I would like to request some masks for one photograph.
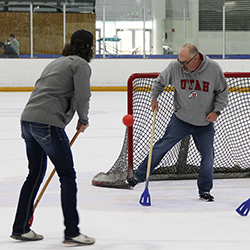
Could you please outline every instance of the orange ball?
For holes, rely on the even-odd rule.
[[[134,121],[134,119],[132,115],[130,114],[128,114],[124,116],[122,120],[125,126],[130,127],[133,125]]]

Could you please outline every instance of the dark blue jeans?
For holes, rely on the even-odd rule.
[[[63,212],[65,229],[65,237],[73,237],[79,235],[79,227],[78,229],[79,219],[76,207],[76,196],[77,192],[76,175],[73,165],[73,160],[68,138],[64,130],[64,129],[44,124],[22,121],[21,124],[22,136],[25,140],[29,172],[20,192],[19,200],[15,220],[13,226],[13,235],[19,235],[28,232],[30,229],[29,221],[32,216],[33,210],[33,204],[39,188],[44,178],[47,165],[47,155],[55,167],[61,184],[61,203]]]
[[[215,132],[213,122],[206,126],[195,126],[185,122],[179,119],[173,114],[165,132],[164,136],[155,143],[152,154],[151,171],[152,174],[153,169],[157,167],[161,160],[168,151],[177,143],[188,135],[192,135],[195,144],[197,148],[201,155],[201,160],[199,174],[197,183],[199,191],[199,194],[211,190],[213,186],[213,173],[214,151],[213,145]],[[137,169],[134,175],[139,181],[139,182],[143,182],[146,178],[146,172],[147,168],[148,156],[147,156]]]

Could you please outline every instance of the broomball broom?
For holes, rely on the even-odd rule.
[[[249,212],[250,208],[250,197],[249,199],[243,202],[236,210],[237,213],[242,216],[247,216]]]
[[[151,136],[150,149],[148,159],[147,169],[146,178],[145,189],[140,198],[140,199],[139,203],[144,206],[150,206],[151,204],[151,200],[148,188],[149,184],[149,180],[151,165],[152,155],[153,147],[154,131],[155,129],[156,113],[157,110],[155,109],[154,111],[152,127],[152,132]]]

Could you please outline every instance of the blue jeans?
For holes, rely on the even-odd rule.
[[[155,143],[152,154],[151,171],[152,174],[153,169],[157,167],[161,160],[168,151],[177,143],[188,135],[192,135],[193,139],[196,146],[201,155],[201,160],[200,167],[197,184],[198,185],[199,193],[200,194],[211,190],[213,186],[213,174],[214,152],[213,144],[214,140],[214,134],[215,134],[213,122],[206,126],[195,126],[185,122],[177,118],[175,114],[173,114],[165,132],[164,136]],[[147,156],[137,169],[134,175],[139,181],[139,182],[143,182],[146,178],[146,172],[147,168],[148,156]]]
[[[15,220],[13,226],[13,235],[19,235],[28,232],[30,229],[29,221],[33,213],[33,204],[39,188],[44,178],[47,165],[47,155],[55,167],[61,184],[61,204],[63,212],[65,229],[65,238],[79,235],[79,227],[78,229],[79,219],[76,207],[76,196],[77,192],[76,175],[73,165],[73,160],[68,138],[64,130],[64,129],[44,124],[22,121],[21,124],[22,136],[25,141],[29,172],[20,192],[19,200]]]

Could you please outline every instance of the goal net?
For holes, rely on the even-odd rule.
[[[250,73],[224,73],[229,87],[229,103],[218,118],[214,125],[215,129],[214,148],[215,153],[214,164],[214,178],[245,178],[250,177]],[[127,87],[128,114],[132,114],[135,120],[133,126],[126,129],[122,148],[120,154],[115,162],[108,172],[95,175],[92,180],[92,184],[96,186],[124,188],[126,179],[132,176],[134,172],[147,155],[149,151],[152,129],[153,113],[151,109],[151,89],[153,81],[160,73],[138,73],[130,76]],[[201,157],[194,143],[192,136],[187,136],[170,150],[166,154],[159,164],[152,173],[149,180],[193,179],[198,177],[199,168]],[[159,107],[159,111],[157,112],[154,137],[154,143],[164,135],[168,123],[173,112],[173,99],[174,87],[165,87],[164,92],[158,97]]]

